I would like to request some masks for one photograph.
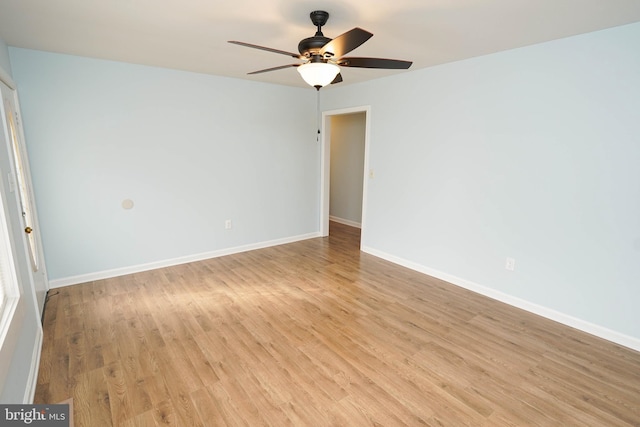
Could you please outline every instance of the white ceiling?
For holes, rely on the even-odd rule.
[[[374,33],[374,37],[348,55],[413,60],[412,70],[625,24],[640,21],[640,0],[332,0],[322,1],[300,0],[95,0],[0,0],[0,37],[10,46],[114,60],[302,87],[306,86],[293,67],[264,74],[248,76],[246,72],[298,62],[286,56],[229,44],[226,40],[237,40],[297,53],[298,41],[316,33],[308,14],[314,10],[327,10],[331,15],[323,31],[325,36],[333,38],[357,26]],[[344,85],[407,71],[343,68]]]

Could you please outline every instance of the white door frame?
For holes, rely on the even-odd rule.
[[[20,151],[20,155],[24,162],[22,166],[24,174],[24,180],[30,194],[31,206],[29,206],[32,212],[33,230],[32,232],[35,237],[35,245],[34,249],[37,253],[38,265],[37,271],[29,268],[31,283],[31,290],[37,309],[39,319],[42,316],[46,297],[49,287],[48,276],[45,263],[40,228],[34,194],[29,161],[20,111],[19,101],[16,86],[12,79],[0,67],[0,80],[11,92],[11,100],[13,103],[17,136]],[[11,141],[7,141],[7,148],[10,160],[9,161],[10,165],[16,174],[18,166],[15,163],[13,153],[13,145]],[[20,196],[16,188],[15,194],[17,206],[21,206]],[[20,232],[25,242],[25,247],[28,248],[27,238],[24,233]],[[4,98],[0,96],[0,100],[4,103]],[[1,120],[6,120],[6,117],[0,117]],[[17,227],[21,230],[25,227]]]
[[[321,152],[320,201],[320,235],[324,237],[329,235],[330,190],[330,167],[331,151],[330,153],[331,139],[330,118],[333,116],[364,112],[365,114],[365,136],[362,203],[361,236],[361,241],[363,241],[366,230],[366,214],[368,186],[369,156],[369,149],[371,110],[371,106],[358,106],[349,108],[325,111],[322,112]]]
[[[12,272],[18,285],[11,290],[11,305],[2,315],[6,314],[0,322],[0,335],[5,336],[0,341],[0,391],[16,396],[24,392],[22,403],[31,403],[34,399],[43,334],[35,287],[35,277],[31,262],[21,214],[21,206],[15,176],[13,142],[9,140],[9,132],[5,130],[6,118],[4,113],[5,105],[5,96],[10,95],[10,105],[15,115],[19,109],[15,85],[10,77],[0,67],[1,96],[0,119],[4,122],[0,128],[1,139],[0,147],[1,161],[0,196],[3,202],[2,227],[6,226],[10,242],[13,268]],[[26,375],[25,384],[5,381],[10,369],[16,368],[22,375]],[[15,123],[20,141],[24,150],[24,138],[20,126]],[[49,286],[46,282],[46,272],[41,270],[44,286]],[[34,232],[39,232],[39,227],[35,222]],[[32,186],[29,174],[27,185]],[[38,245],[42,244],[38,237]]]

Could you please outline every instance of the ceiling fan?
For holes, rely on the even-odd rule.
[[[340,67],[370,68],[385,69],[408,69],[413,63],[409,61],[380,58],[358,57],[347,57],[343,56],[361,45],[374,35],[369,32],[357,27],[332,39],[325,37],[321,30],[329,18],[329,13],[325,11],[314,11],[310,13],[311,22],[318,28],[314,36],[301,40],[298,45],[299,53],[295,53],[247,43],[238,41],[229,41],[229,43],[285,55],[305,61],[300,64],[290,64],[254,71],[247,74],[258,74],[292,67],[296,67],[298,71],[306,82],[318,90],[325,85],[342,82]]]

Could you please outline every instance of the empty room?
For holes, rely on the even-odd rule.
[[[283,0],[273,3],[244,0],[222,4],[195,1],[1,0],[0,5],[0,77],[2,125],[0,139],[0,425],[26,425],[28,414],[58,414],[68,426],[640,426],[640,5],[637,0],[476,0],[379,2]]]

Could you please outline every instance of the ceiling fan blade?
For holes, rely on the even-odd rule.
[[[320,53],[323,55],[327,53],[332,53],[334,58],[338,58],[360,46],[370,38],[374,35],[373,34],[360,28],[357,27],[347,32],[342,34],[326,44],[321,48]]]
[[[339,83],[343,81],[343,79],[341,75],[341,73],[338,73],[334,79],[330,84],[334,84]]]
[[[394,69],[407,69],[412,65],[412,61],[378,58],[356,57],[346,57],[341,59],[337,62],[339,66],[362,68]]]
[[[290,64],[286,65],[280,66],[260,70],[246,73],[250,75],[263,73],[282,69],[293,67],[297,67],[302,64]]]
[[[299,59],[304,59],[304,56],[294,53],[271,48],[247,43],[238,41],[227,41],[230,43],[242,46],[258,49],[289,56]]]

